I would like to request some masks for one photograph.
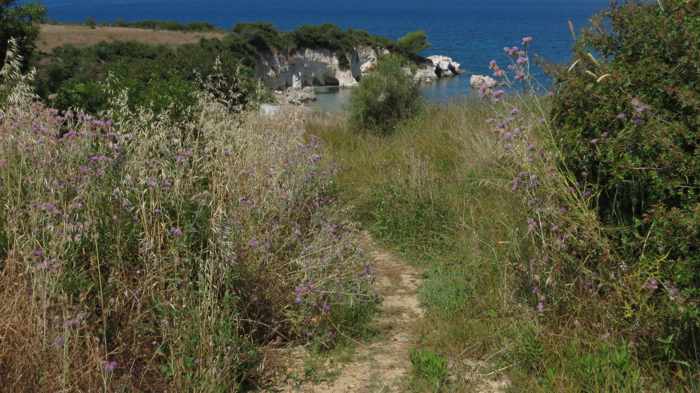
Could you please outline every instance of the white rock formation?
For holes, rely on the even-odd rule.
[[[452,58],[445,56],[437,55],[429,56],[427,59],[431,61],[435,67],[435,73],[438,74],[438,77],[449,77],[458,75],[462,73],[461,67],[459,63],[455,62]]]
[[[269,53],[261,56],[256,65],[256,74],[268,87],[278,90],[286,90],[287,88],[300,89],[307,86],[329,85],[343,87],[355,87],[361,78],[375,68],[380,57],[390,52],[385,49],[378,50],[371,47],[360,47],[349,53],[343,54],[324,49],[304,49],[289,53]],[[450,77],[461,73],[460,64],[445,56],[430,56],[423,63],[419,64],[415,77],[417,81],[424,83],[430,83],[441,77]]]
[[[482,89],[480,88],[489,89],[493,88],[497,85],[497,81],[489,76],[483,75],[472,75],[470,79],[470,84],[472,88],[477,89]]]
[[[376,63],[378,56],[375,50],[371,48],[363,48],[347,54],[338,53],[323,49],[304,49],[289,54],[281,53],[272,53],[261,56],[256,65],[256,73],[266,85],[274,89],[284,89],[291,87],[298,89],[305,86],[324,85],[336,85],[342,87],[351,87],[356,86],[363,73],[370,69],[372,64]]]

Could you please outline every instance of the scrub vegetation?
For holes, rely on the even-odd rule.
[[[362,33],[323,25],[281,34],[268,24],[237,25],[227,37],[174,48],[125,43],[57,49],[35,74],[27,66],[32,46],[11,40],[0,79],[0,332],[0,391],[246,391],[276,388],[268,375],[277,360],[285,371],[284,348],[310,348],[299,384],[357,381],[380,369],[352,354],[366,354],[410,375],[372,375],[369,389],[426,392],[694,392],[700,390],[699,354],[700,136],[698,129],[700,70],[700,1],[665,0],[656,3],[615,3],[578,36],[569,64],[545,66],[553,79],[550,91],[541,91],[530,73],[538,38],[526,36],[488,64],[497,83],[479,88],[480,96],[440,106],[422,104],[405,59],[428,45],[420,32],[399,40],[402,55],[385,57],[354,92],[348,114],[312,114],[292,111],[262,118],[255,109],[267,97],[249,74],[249,62],[258,52],[318,47],[342,51],[357,43],[395,45]],[[403,304],[400,324],[377,330],[377,321],[390,325],[392,305]],[[401,332],[405,341],[382,336],[387,331]],[[372,348],[400,348],[392,353],[372,353]],[[388,379],[402,381],[402,386],[385,386]],[[100,76],[91,86],[87,76]]]

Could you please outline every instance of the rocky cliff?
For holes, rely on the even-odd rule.
[[[359,47],[348,53],[340,53],[325,49],[303,49],[292,51],[288,53],[268,53],[260,55],[255,70],[258,77],[269,87],[276,90],[284,90],[288,88],[299,89],[306,86],[329,86],[352,87],[357,85],[360,79],[374,68],[380,56],[389,52],[385,49],[377,49],[370,47]],[[452,76],[461,73],[459,63],[454,62],[451,58],[443,56],[431,56],[419,62],[416,77],[420,82],[432,82],[439,78]]]

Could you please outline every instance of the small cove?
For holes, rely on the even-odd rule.
[[[430,84],[421,85],[421,93],[428,103],[443,104],[458,99],[475,96],[469,86],[469,75],[465,74],[457,77],[446,79],[442,79]],[[352,92],[352,88],[342,88],[331,86],[321,86],[314,89],[317,100],[309,105],[311,109],[321,112],[339,112],[347,110]]]

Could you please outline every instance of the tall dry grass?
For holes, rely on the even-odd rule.
[[[305,141],[299,117],[293,113],[283,118],[261,119],[253,115],[235,115],[212,96],[202,92],[188,122],[175,122],[166,114],[157,116],[146,109],[129,110],[123,91],[112,103],[100,119],[75,111],[60,114],[38,102],[17,65],[11,62],[3,68],[3,103],[0,115],[0,291],[0,392],[77,391],[176,391],[225,392],[252,388],[263,382],[264,364],[260,347],[288,342],[312,342],[329,347],[342,335],[351,335],[360,329],[372,311],[371,270],[359,247],[355,227],[346,220],[334,196],[333,175],[325,166],[318,140]]]

